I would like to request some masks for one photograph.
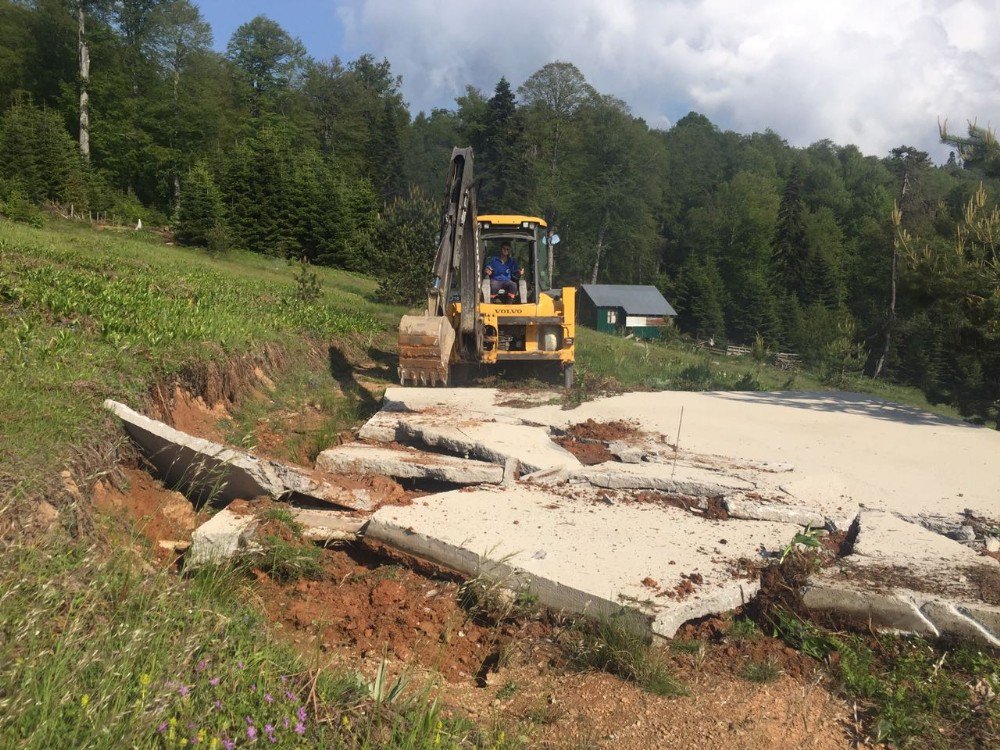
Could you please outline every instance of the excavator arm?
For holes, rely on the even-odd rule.
[[[478,299],[483,262],[479,255],[476,191],[473,175],[473,153],[471,148],[455,148],[452,153],[439,243],[433,266],[424,314],[402,316],[399,329],[399,368],[400,382],[424,385],[448,384],[451,361],[476,362],[480,360],[483,346],[482,323],[478,311]],[[458,291],[459,313],[452,315],[453,290]]]

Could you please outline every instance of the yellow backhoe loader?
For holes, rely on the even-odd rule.
[[[401,384],[448,386],[453,366],[464,363],[490,365],[512,361],[537,362],[561,370],[567,388],[573,384],[575,325],[575,288],[551,289],[540,250],[553,240],[543,219],[520,215],[477,215],[477,190],[473,178],[473,153],[471,148],[453,148],[441,234],[423,315],[404,315],[399,326],[399,374]],[[500,246],[508,245],[515,269],[506,285],[493,284],[483,269],[489,258],[500,255]]]

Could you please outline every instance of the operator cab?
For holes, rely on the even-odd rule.
[[[479,253],[483,266],[493,257],[500,257],[500,247],[506,242],[511,245],[511,257],[516,260],[520,273],[519,278],[513,279],[519,290],[515,293],[509,294],[503,290],[493,293],[490,287],[490,278],[483,273],[482,301],[494,304],[538,304],[541,290],[549,288],[544,263],[540,263],[538,249],[541,245],[547,225],[542,218],[518,215],[480,215],[478,219],[479,231]]]

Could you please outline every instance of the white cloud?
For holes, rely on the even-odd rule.
[[[939,159],[948,152],[937,141],[936,119],[946,117],[960,129],[969,117],[984,123],[1000,119],[1000,46],[993,41],[1000,24],[1000,4],[993,0],[561,0],[468,0],[462,4],[437,0],[341,0],[338,6],[348,48],[387,56],[404,81],[404,93],[414,110],[450,105],[468,82],[489,92],[502,74],[516,86],[547,62],[557,59],[573,61],[599,90],[622,98],[653,125],[662,127],[694,108],[721,126],[743,132],[772,128],[796,146],[824,139],[857,144],[865,152],[881,155],[902,142],[928,149]]]

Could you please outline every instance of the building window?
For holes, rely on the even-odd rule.
[[[609,310],[607,313],[607,320],[608,324],[617,324],[617,310]]]

